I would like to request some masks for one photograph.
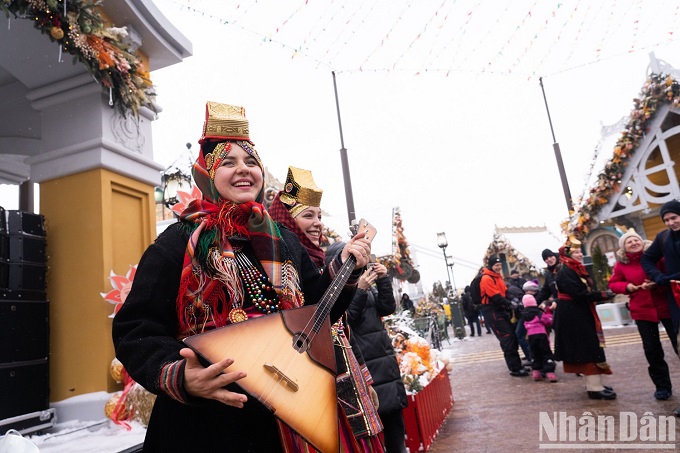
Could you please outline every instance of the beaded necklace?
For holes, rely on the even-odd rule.
[[[245,295],[260,312],[264,314],[270,314],[281,310],[280,302],[277,294],[267,277],[254,266],[247,256],[239,252],[235,252],[235,258],[240,274],[244,284],[244,291]],[[247,315],[241,306],[232,308],[229,314],[230,320],[235,323],[247,320]],[[232,313],[234,313],[233,319],[232,321]]]

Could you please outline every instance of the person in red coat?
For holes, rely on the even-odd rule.
[[[608,285],[612,292],[629,295],[630,299],[628,306],[632,317],[635,321],[641,338],[646,359],[649,365],[648,370],[651,379],[656,387],[654,397],[659,400],[666,400],[672,396],[672,389],[669,368],[664,359],[664,353],[660,338],[658,323],[662,322],[677,355],[677,340],[673,333],[673,326],[670,312],[664,288],[658,286],[647,277],[640,263],[641,258],[646,248],[651,245],[651,241],[645,240],[631,228],[619,238],[619,249],[616,253],[617,261]]]

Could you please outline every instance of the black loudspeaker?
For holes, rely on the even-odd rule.
[[[0,288],[5,288],[17,290],[46,291],[46,264],[41,263],[23,262],[6,262],[0,261]]]
[[[7,233],[0,231],[0,260],[8,260],[9,258],[9,236]]]
[[[8,288],[9,280],[9,261],[6,259],[0,259],[0,288],[4,289]]]
[[[0,260],[5,260],[9,259],[9,239],[7,234],[6,213],[5,209],[0,206]]]
[[[0,301],[0,420],[27,415],[49,409],[49,305],[45,295],[46,283],[46,254],[44,220],[42,215],[19,211],[6,211],[6,229],[0,229]]]
[[[44,219],[43,215],[23,211],[13,210],[9,210],[6,215],[7,219],[7,230],[10,234],[12,233],[27,234],[41,236],[45,236]]]
[[[0,291],[0,363],[40,360],[48,358],[49,348],[49,305],[44,292],[39,291],[11,290],[5,289]]]
[[[24,234],[9,234],[7,237],[7,249],[8,247],[7,258],[11,261],[24,261],[36,263],[46,263],[46,241],[44,236],[39,236]]]
[[[48,365],[49,343],[49,307],[45,292],[39,291],[0,289],[0,420],[49,409],[49,374]]]
[[[37,263],[45,263],[46,259],[46,241],[44,236],[39,236],[24,234],[9,234],[7,238],[8,258],[11,261],[25,261]]]
[[[16,210],[9,210],[4,217],[0,211],[0,218],[6,218],[6,233],[0,227],[0,288],[5,288],[17,290],[46,291],[46,245],[44,219],[42,215]]]
[[[39,411],[49,409],[49,374],[48,359],[28,362],[20,362],[0,363],[0,420]]]

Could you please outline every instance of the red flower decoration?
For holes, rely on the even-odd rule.
[[[107,293],[100,293],[103,298],[108,302],[115,305],[113,313],[108,318],[113,318],[120,309],[126,298],[131,288],[136,271],[138,265],[130,266],[130,268],[125,276],[117,275],[111,271],[109,279],[110,279],[113,289]]]
[[[180,191],[177,192],[177,196],[179,200],[176,204],[171,207],[172,212],[179,216],[186,208],[192,200],[197,199],[202,199],[202,194],[197,186],[193,185],[191,193]]]

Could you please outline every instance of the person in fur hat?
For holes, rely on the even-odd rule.
[[[659,400],[667,400],[672,394],[672,389],[669,368],[664,358],[664,352],[660,339],[658,323],[662,322],[677,355],[677,340],[673,332],[673,326],[665,288],[657,285],[647,277],[640,263],[644,250],[651,245],[651,241],[645,240],[631,228],[619,238],[619,249],[616,253],[617,263],[614,267],[613,272],[608,284],[610,289],[616,293],[629,295],[630,299],[628,306],[632,317],[635,321],[643,344],[643,348],[648,364],[649,375],[656,388],[653,396]]]
[[[550,347],[547,329],[552,326],[552,316],[537,306],[537,302],[535,298],[532,294],[527,294],[523,296],[522,302],[524,307],[522,314],[522,320],[527,331],[528,341],[531,348],[532,356],[532,375],[534,380],[538,381],[542,380],[544,375],[551,382],[557,382],[558,378],[554,372],[556,366],[553,353]]]

